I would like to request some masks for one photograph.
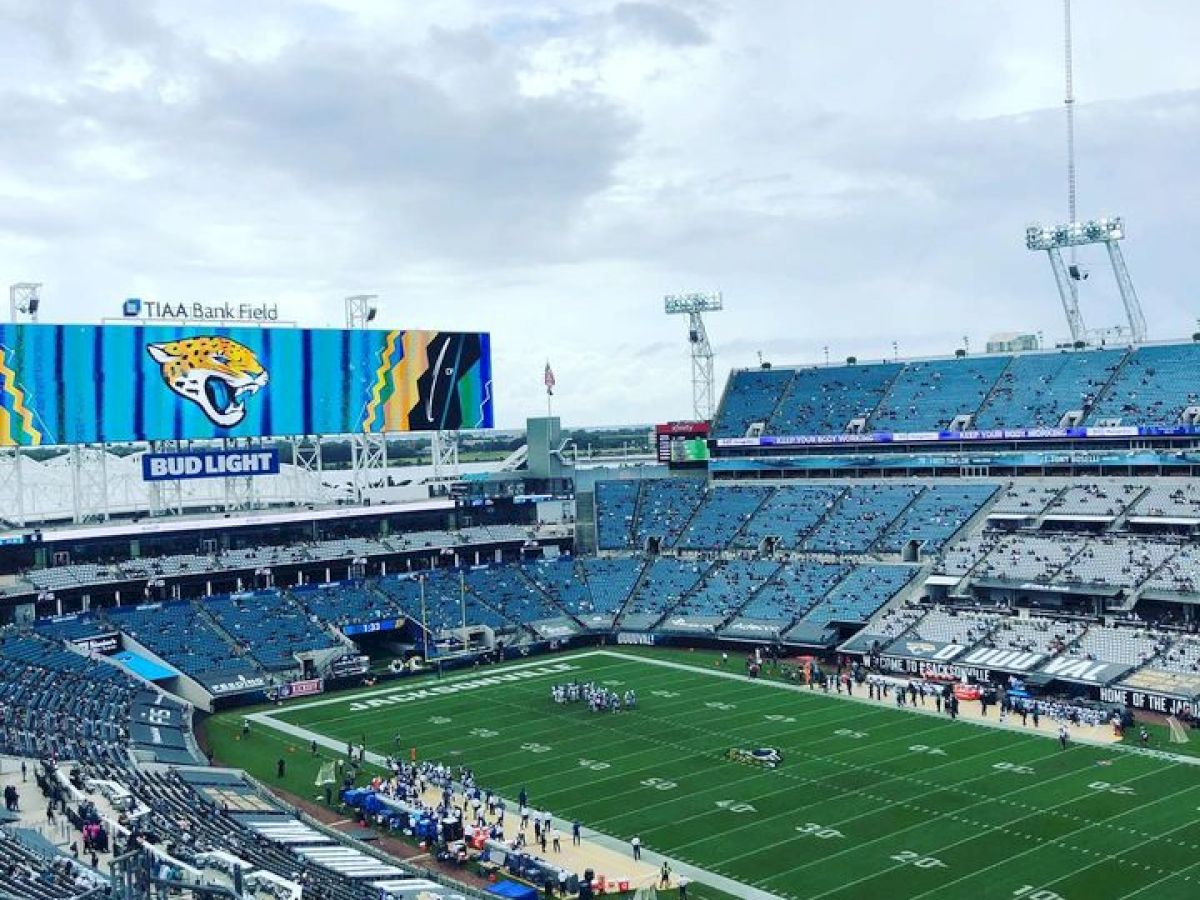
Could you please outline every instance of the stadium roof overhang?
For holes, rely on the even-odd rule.
[[[1200,518],[1175,517],[1130,516],[1127,521],[1132,524],[1139,525],[1189,526],[1191,527],[1200,526]]]
[[[1200,594],[1190,593],[1178,593],[1169,591],[1157,590],[1146,590],[1141,595],[1139,599],[1170,603],[1175,603],[1187,605],[1196,605],[1200,606]]]
[[[962,580],[962,576],[943,575],[935,574],[926,578],[925,583],[928,586],[944,586],[951,587],[956,585]]]
[[[1044,687],[1054,680],[1055,677],[1042,672],[1035,671],[1021,676],[1026,685],[1037,687]]]
[[[1114,521],[1118,517],[1114,514],[1095,515],[1085,514],[1065,514],[1047,513],[1043,516],[1045,521],[1058,521],[1088,523],[1108,523]]]
[[[1135,667],[1131,664],[1096,660],[1084,664],[1094,667],[1094,670],[1085,674],[1076,674],[1070,670],[1057,672],[1043,670],[1034,674],[1046,678],[1044,682],[1034,682],[1040,686],[1056,681],[1072,684],[1094,686],[1112,683]]]
[[[125,522],[42,530],[42,542],[49,543],[87,539],[121,537],[205,530],[223,530],[255,526],[270,526],[323,520],[374,517],[412,512],[428,512],[454,509],[454,501],[448,497],[400,504],[374,504],[370,506],[349,506],[281,512],[262,512],[213,516],[182,516],[149,521]]]
[[[1034,582],[999,579],[976,579],[972,581],[976,587],[1034,592],[1069,594],[1104,597],[1109,598],[1117,596],[1122,592],[1121,588],[1109,585],[1057,584],[1049,584]]]

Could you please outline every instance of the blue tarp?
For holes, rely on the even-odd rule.
[[[162,681],[180,675],[176,669],[152,661],[129,651],[123,651],[113,655],[113,658],[132,672],[141,677],[152,682]]]
[[[538,900],[538,892],[535,888],[525,885],[510,881],[503,881],[487,888],[487,892],[497,896],[509,898],[513,900]]]

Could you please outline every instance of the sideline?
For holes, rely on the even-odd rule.
[[[554,656],[541,661],[475,670],[433,681],[425,680],[405,688],[386,687],[333,698],[327,698],[274,710],[249,714],[246,718],[306,742],[315,740],[318,744],[338,753],[344,752],[344,742],[273,717],[291,711],[383,697],[419,694],[421,699],[436,700],[438,693],[427,693],[441,685],[451,685],[535,669],[547,670],[526,677],[555,673],[554,665],[595,657],[604,657],[625,662],[638,662],[662,668],[704,675],[745,683],[750,681],[745,675],[723,669],[657,658],[653,655],[602,648]],[[665,860],[675,872],[746,900],[788,900],[789,895],[776,895],[643,847],[643,859],[657,867]],[[1073,735],[1072,742],[1192,766],[1200,765],[1200,758]],[[884,708],[882,704],[864,697],[841,694],[814,693],[806,686],[760,677],[752,683],[775,689],[842,700],[874,708]],[[959,718],[959,724],[1053,739],[1053,735],[1032,731],[1015,724]],[[628,853],[628,842],[585,826],[581,832],[585,839],[618,853]],[[947,721],[946,716],[931,709],[906,707],[899,711]],[[386,760],[383,755],[367,750],[367,761],[381,768]],[[571,823],[556,816],[553,823],[562,832],[569,834]],[[509,797],[504,801],[513,806]]]
[[[898,708],[859,696],[811,691],[806,686],[770,679],[759,678],[752,682],[764,686],[832,699],[880,708],[890,708],[902,713],[923,715],[947,721],[947,716],[932,709],[908,706]],[[1074,743],[1193,766],[1200,766],[1200,756],[1178,754],[1167,751],[1135,746],[1116,741],[1102,741],[1073,733],[1070,740]],[[653,665],[679,670],[705,674],[746,683],[751,682],[747,676],[721,669],[709,668],[687,663],[658,659],[638,653],[626,653],[602,648],[593,653],[623,659],[639,659]],[[1055,735],[1032,730],[1016,724],[988,720],[959,718],[955,721],[960,724],[1045,738],[1053,740]]]
[[[551,667],[557,664],[602,654],[607,651],[591,650],[543,657],[540,661],[496,664],[461,672],[437,679],[432,672],[408,685],[391,683],[376,688],[360,689],[353,692],[339,692],[334,696],[293,704],[287,704],[272,710],[249,714],[248,718],[282,715],[332,705],[365,702],[387,696],[397,696],[419,691],[428,691],[442,685],[453,685],[464,681],[489,677],[499,678],[509,673],[518,672],[534,668]]]
[[[777,895],[643,847],[642,860],[657,868],[666,860],[674,873],[685,875],[695,882],[700,882],[744,900],[790,900],[785,896]],[[278,711],[249,713],[245,718],[252,722],[271,728],[307,743],[312,741],[340,755],[346,750],[344,742],[273,717]],[[624,854],[629,852],[628,842],[584,826],[580,831],[583,838],[607,849]],[[567,662],[574,659],[604,655],[627,661],[645,660],[639,656],[600,650],[593,650],[554,658],[554,662]],[[365,754],[367,762],[384,769],[386,757],[369,749]],[[555,815],[552,822],[561,833],[570,834],[572,823]],[[456,681],[476,679],[486,676],[478,671],[454,677]],[[325,705],[331,702],[345,702],[351,698],[343,698],[335,701],[327,700],[311,702],[305,706]],[[503,798],[510,809],[516,809],[518,805],[510,798]],[[521,665],[522,670],[553,663]],[[409,690],[398,693],[407,693],[422,689],[415,685]],[[392,689],[374,693],[393,693]],[[505,671],[511,671],[518,667],[511,667]],[[438,683],[445,684],[448,678]],[[436,695],[427,699],[435,700]]]

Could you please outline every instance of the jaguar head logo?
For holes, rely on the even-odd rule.
[[[205,336],[147,345],[147,352],[160,366],[164,382],[170,390],[199,406],[209,420],[216,425],[226,428],[235,427],[245,416],[244,400],[267,385],[268,374],[251,350],[238,342],[223,337]]]

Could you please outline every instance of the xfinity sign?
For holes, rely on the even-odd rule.
[[[242,477],[279,474],[280,464],[278,449],[257,449],[253,450],[202,451],[176,453],[144,454],[142,458],[143,480],[149,482],[219,477]]]
[[[127,319],[136,319],[145,321],[214,322],[245,323],[271,323],[279,321],[278,304],[273,302],[255,303],[251,302],[208,304],[198,302],[188,303],[176,303],[127,297],[122,306],[122,316]]]

